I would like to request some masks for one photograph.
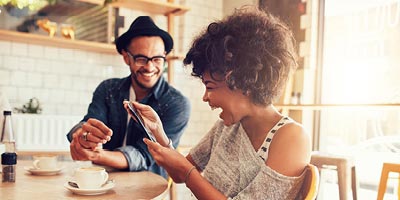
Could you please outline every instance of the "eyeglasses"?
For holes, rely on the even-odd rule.
[[[164,64],[166,60],[167,59],[163,56],[155,56],[150,58],[142,55],[133,55],[129,52],[127,50],[127,53],[134,61],[136,65],[141,66],[145,66],[150,61],[155,65],[159,66]]]

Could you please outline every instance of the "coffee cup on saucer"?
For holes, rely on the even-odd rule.
[[[94,166],[90,166],[92,167],[80,167],[75,169],[74,173],[74,177],[75,181],[79,188],[80,189],[98,189],[100,188],[107,182],[108,178],[108,174],[105,169],[105,168]]]
[[[53,170],[57,169],[58,165],[58,163],[57,156],[48,155],[39,155],[41,156],[36,156],[32,157],[34,158],[33,164],[34,168],[42,170]]]

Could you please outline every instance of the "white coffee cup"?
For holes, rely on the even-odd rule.
[[[95,166],[90,166],[92,167],[82,167],[75,169],[74,177],[77,184],[80,189],[96,189],[101,188],[101,187],[108,179],[108,174],[104,168]]]
[[[58,163],[57,156],[34,156],[33,166],[37,169],[46,170],[52,170],[57,169],[58,165]]]

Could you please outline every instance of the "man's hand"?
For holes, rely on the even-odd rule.
[[[76,131],[72,136],[72,140],[70,144],[70,149],[71,155],[74,160],[95,160],[99,155],[99,149],[96,149],[99,145],[104,144],[111,139],[112,134],[112,130],[108,128],[105,124],[100,121],[96,119],[91,118],[83,124],[81,128]]]
[[[87,149],[81,146],[77,139],[73,139],[70,144],[70,150],[71,156],[73,160],[89,160],[94,161],[99,159],[101,151],[104,151],[102,150],[98,150],[94,151],[90,149]]]

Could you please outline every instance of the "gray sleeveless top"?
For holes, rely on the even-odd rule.
[[[224,125],[222,120],[218,120],[214,126],[204,138],[189,152],[197,166],[203,171],[202,175],[217,189],[230,199],[251,199],[288,200],[295,199],[299,191],[304,178],[304,173],[298,177],[291,177],[280,174],[264,164],[267,158],[269,145],[273,138],[274,133],[281,127],[292,120],[284,116],[268,133],[264,143],[256,153],[240,122],[229,127]]]

